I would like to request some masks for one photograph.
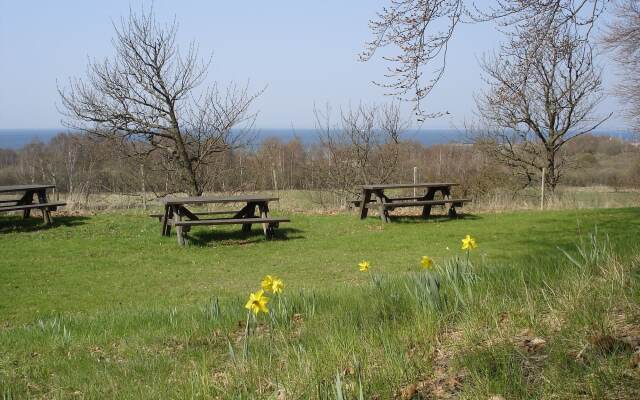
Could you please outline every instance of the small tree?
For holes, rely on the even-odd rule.
[[[401,135],[407,127],[407,123],[403,120],[398,104],[381,105],[366,105],[360,104],[358,107],[340,111],[338,124],[331,123],[331,112],[329,108],[325,111],[315,110],[320,143],[328,166],[322,179],[326,187],[333,189],[342,194],[356,193],[357,185],[377,183],[384,183],[397,172],[399,149],[398,143]]]
[[[196,89],[204,82],[209,63],[199,59],[196,45],[192,41],[186,53],[180,53],[176,41],[177,24],[159,25],[152,12],[140,15],[131,12],[128,18],[122,20],[114,38],[115,56],[102,62],[90,62],[85,80],[71,79],[67,89],[59,89],[67,125],[88,133],[108,138],[123,144],[122,150],[126,152],[135,151],[146,156],[154,152],[164,152],[179,179],[174,188],[197,196],[202,193],[209,177],[200,171],[218,153],[241,146],[247,139],[247,132],[256,117],[249,108],[260,93],[250,94],[247,87],[232,85],[223,91],[214,85],[196,93]],[[143,142],[143,147],[135,142]]]
[[[603,94],[601,70],[594,65],[592,48],[571,26],[563,26],[552,32],[546,32],[543,38],[535,37],[535,32],[523,32],[502,48],[500,55],[483,59],[482,66],[489,88],[475,99],[485,129],[476,139],[496,159],[510,168],[513,173],[524,178],[525,185],[532,184],[544,169],[547,186],[553,191],[560,180],[567,163],[562,154],[563,146],[572,139],[593,131],[611,116],[601,118],[594,114]]]

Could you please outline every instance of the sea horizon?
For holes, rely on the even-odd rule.
[[[18,150],[31,143],[38,142],[47,143],[57,135],[63,133],[71,133],[75,131],[64,128],[0,128],[0,149],[7,149]],[[406,129],[402,136],[403,141],[414,141],[428,146],[433,145],[453,143],[464,143],[467,137],[464,130],[452,128],[424,128],[420,129]],[[297,138],[305,145],[310,145],[318,141],[318,129],[312,128],[255,128],[253,130],[258,144],[265,140],[275,138],[286,142]],[[620,129],[594,131],[593,135],[614,137],[630,141],[634,135],[628,131]]]

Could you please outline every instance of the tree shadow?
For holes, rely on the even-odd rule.
[[[65,227],[69,227],[83,225],[88,218],[83,216],[52,216],[52,224],[45,225],[42,218],[37,217],[32,217],[24,219],[20,216],[11,216],[7,217],[0,217],[0,233],[17,233],[24,232],[45,231],[64,226]]]
[[[483,218],[483,217],[473,214],[464,214],[451,218],[447,215],[441,214],[432,215],[427,219],[423,219],[421,215],[404,215],[398,216],[390,215],[390,219],[391,223],[410,224],[415,224],[429,222],[445,223],[454,222],[462,220],[479,220]],[[373,218],[380,219],[379,216],[372,216],[368,218]]]
[[[244,232],[240,229],[236,230],[221,230],[211,229],[192,231],[186,235],[190,245],[205,247],[215,244],[230,245],[240,245],[253,244],[268,241],[287,241],[291,240],[304,239],[303,231],[295,228],[287,227],[277,228],[271,238],[267,240],[261,227],[255,227],[249,232]]]

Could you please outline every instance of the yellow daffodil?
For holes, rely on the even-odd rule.
[[[467,236],[462,240],[462,250],[472,250],[476,248],[477,248],[477,244],[474,238],[469,235],[465,235]]]
[[[429,269],[433,268],[434,262],[433,264],[433,260],[429,257],[427,256],[423,256],[421,260],[420,264],[423,269]]]
[[[285,286],[282,280],[274,276],[266,275],[261,282],[262,289],[266,292],[270,292],[276,294],[281,293]]]
[[[271,288],[271,292],[275,294],[283,293],[282,292],[285,286],[282,280],[280,279],[274,278],[272,282]]]
[[[366,272],[368,271],[370,267],[370,263],[367,261],[363,261],[358,264],[358,266],[360,271],[362,272]]]
[[[271,275],[266,275],[261,282],[261,286],[264,291],[270,291],[272,287],[274,279]]]
[[[267,305],[269,298],[264,295],[264,290],[259,290],[254,293],[250,293],[249,299],[245,305],[245,307],[256,315],[260,312],[268,313],[269,311]]]

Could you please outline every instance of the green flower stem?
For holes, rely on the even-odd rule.
[[[244,346],[243,353],[245,360],[247,360],[249,356],[249,344],[250,324],[251,312],[250,309],[247,313],[247,318],[245,330],[245,341]]]

